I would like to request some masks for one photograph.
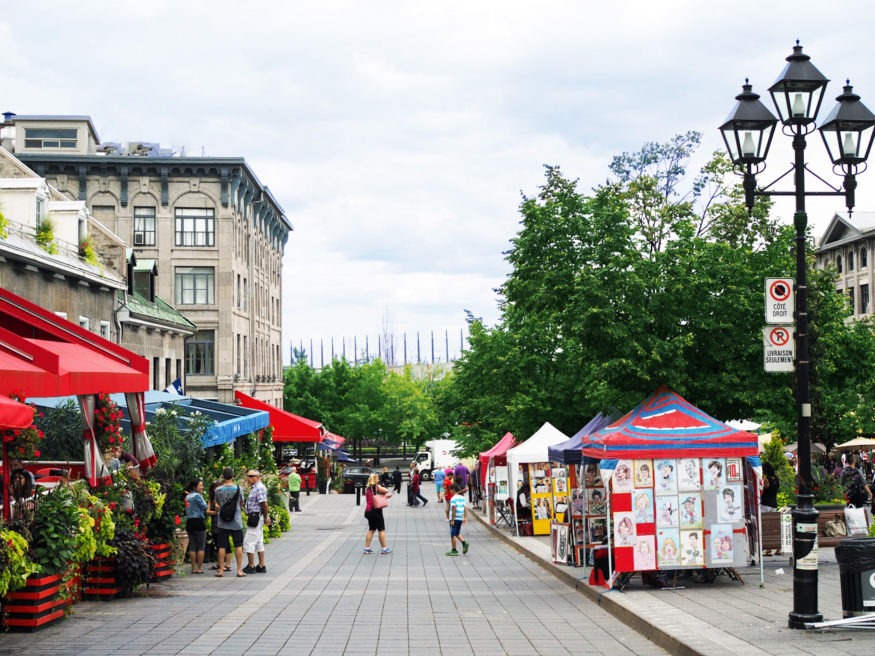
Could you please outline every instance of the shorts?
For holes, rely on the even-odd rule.
[[[227,529],[219,528],[217,535],[217,548],[227,550],[230,548],[229,537],[232,539],[235,546],[235,549],[243,545],[243,533],[242,529]]]
[[[188,551],[195,552],[205,551],[206,543],[206,530],[187,530],[189,540]]]
[[[264,533],[263,529],[264,523],[264,518],[262,514],[257,527],[247,527],[243,540],[243,551],[248,554],[259,552],[265,551],[264,542]]]
[[[457,519],[453,521],[450,527],[450,533],[451,537],[458,537],[461,533],[462,526],[463,520]]]
[[[368,531],[376,531],[380,532],[385,531],[385,522],[382,508],[378,508],[365,512],[365,517],[368,521]]]
[[[444,488],[442,482],[438,483],[437,481],[435,484],[435,489],[436,495],[440,496],[443,492]]]

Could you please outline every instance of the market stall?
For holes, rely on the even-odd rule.
[[[514,503],[517,533],[521,533],[519,505],[524,508],[527,502],[530,509],[532,531],[534,535],[550,535],[550,524],[556,512],[565,513],[568,503],[567,495],[554,496],[552,469],[548,459],[548,447],[569,440],[567,436],[546,421],[542,427],[523,443],[507,451],[510,487],[518,499],[522,495],[528,495],[523,504]]]
[[[484,506],[487,510],[489,522],[494,525],[496,521],[495,503],[505,503],[510,496],[510,490],[508,482],[507,451],[516,445],[516,438],[508,431],[495,445],[486,451],[479,453],[478,457],[480,465],[479,470],[481,489],[486,490],[486,502]]]
[[[663,385],[628,414],[584,440],[582,456],[599,461],[600,476],[586,486],[587,545],[596,548],[607,538],[611,581],[618,574],[659,570],[732,568],[748,564],[751,552],[749,524],[756,525],[758,480],[761,475],[756,434],[734,429],[706,414]]]

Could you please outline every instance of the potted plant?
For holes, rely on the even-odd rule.
[[[79,243],[79,254],[82,259],[93,266],[99,266],[99,261],[92,237],[86,237]]]
[[[54,235],[55,225],[53,219],[49,216],[47,216],[40,221],[36,227],[35,237],[37,244],[47,252],[51,254],[58,254],[58,248],[54,241]]]
[[[8,233],[9,221],[1,211],[0,214],[0,238],[5,239],[8,237]]]
[[[3,527],[0,531],[0,598],[4,597],[9,593],[25,586],[27,578],[38,571],[38,566],[28,557],[28,544],[24,537],[17,532]]]

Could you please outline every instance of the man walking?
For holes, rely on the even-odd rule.
[[[260,471],[250,469],[246,476],[250,485],[250,490],[246,503],[245,509],[247,517],[247,527],[243,542],[243,548],[247,555],[248,564],[242,571],[247,574],[260,573],[266,573],[264,546],[264,526],[270,526],[270,520],[267,499],[267,491],[260,479]],[[259,565],[255,566],[255,557],[257,551]]]
[[[402,479],[402,474],[398,466],[396,465],[395,469],[392,473],[392,480],[394,488],[394,493],[400,493],[401,489]]]
[[[468,486],[468,480],[470,473],[469,468],[461,461],[456,464],[453,472],[454,478],[454,483],[458,484],[461,492],[466,494]]]
[[[419,473],[418,467],[414,467],[412,471],[413,473],[413,477],[411,483],[412,491],[414,502],[418,504],[417,500],[421,500],[424,508],[428,502],[428,500],[420,494],[421,479]]]
[[[288,475],[288,487],[290,498],[290,510],[293,512],[300,512],[300,492],[302,483],[302,479],[296,468],[293,468]]]
[[[234,544],[238,578],[246,575],[242,568],[243,526],[241,515],[242,499],[242,493],[240,487],[233,482],[233,468],[225,467],[223,471],[223,484],[215,490],[215,500],[219,510],[215,518],[218,525],[217,541],[218,549],[218,569],[215,577],[223,577],[226,551],[230,548],[230,539]],[[225,513],[226,509],[233,510],[233,515]]]
[[[446,553],[447,556],[458,556],[458,552],[456,546],[457,540],[462,543],[462,550],[463,554],[467,554],[469,549],[469,541],[464,540],[461,535],[462,525],[467,522],[467,500],[464,494],[460,494],[461,489],[457,483],[454,483],[452,489],[453,495],[448,503],[447,510],[448,519],[450,524],[451,546],[451,550]]]

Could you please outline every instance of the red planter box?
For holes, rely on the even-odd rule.
[[[156,560],[154,574],[150,581],[155,582],[165,578],[172,576],[173,572],[172,547],[171,543],[150,544]]]
[[[42,576],[36,575],[29,578],[25,587],[7,594],[4,600],[3,609],[3,624],[11,631],[27,632],[35,630],[64,617],[66,604],[64,599],[60,597],[61,577],[56,575],[48,576]]]
[[[123,592],[123,588],[118,585],[116,575],[117,569],[116,560],[113,556],[109,558],[94,558],[86,567],[83,589],[83,595],[86,599],[107,600],[117,597]]]

